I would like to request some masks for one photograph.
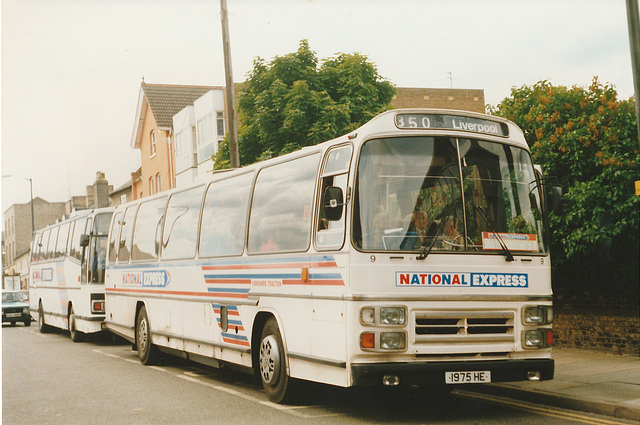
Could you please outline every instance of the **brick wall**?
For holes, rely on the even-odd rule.
[[[554,345],[558,346],[587,349],[617,354],[626,354],[640,356],[640,320],[637,313],[632,311],[591,312],[564,310],[554,312]]]
[[[480,89],[448,89],[426,88],[407,88],[397,87],[391,103],[392,109],[411,108],[432,108],[473,111],[474,112],[485,113],[484,90]]]

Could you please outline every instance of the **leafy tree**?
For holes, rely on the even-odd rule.
[[[638,210],[640,199],[634,192],[634,181],[639,179],[638,166],[640,162],[633,99],[619,100],[613,86],[601,84],[596,77],[588,88],[555,86],[544,80],[536,84],[512,89],[510,97],[505,99],[493,110],[494,114],[510,119],[521,127],[530,146],[534,162],[542,165],[546,176],[557,176],[565,192],[565,209],[561,216],[551,214],[552,252],[554,263],[554,280],[559,289],[580,287],[611,296],[618,294],[629,297],[637,304],[638,285],[639,225]]]
[[[357,53],[349,54],[342,53],[319,64],[315,53],[311,51],[306,40],[302,40],[297,51],[274,59],[267,64],[261,57],[256,59],[246,82],[242,84],[238,97],[240,126],[238,131],[240,158],[243,165],[279,155],[335,138],[356,128],[387,108],[395,90],[391,83],[379,75],[375,66],[364,56]],[[224,142],[214,158],[214,169],[228,168],[228,145]]]

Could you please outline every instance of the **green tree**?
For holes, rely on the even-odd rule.
[[[633,99],[619,100],[613,86],[600,83],[596,77],[588,88],[555,86],[544,80],[536,84],[512,89],[510,97],[506,98],[493,110],[494,114],[510,119],[521,127],[530,146],[534,162],[542,165],[546,176],[557,176],[565,192],[565,209],[559,217],[551,214],[552,248],[556,289],[588,288],[592,292],[602,289],[601,294],[630,296],[637,303],[638,286],[639,224],[638,210],[640,199],[634,192],[634,181],[639,179],[638,166],[640,162]]]
[[[315,53],[311,51],[306,40],[302,40],[297,51],[273,59],[269,64],[259,57],[254,60],[253,68],[239,92],[239,147],[241,163],[248,164],[279,155],[335,138],[356,128],[388,108],[395,89],[391,83],[379,75],[375,66],[361,54],[340,54],[319,64]],[[214,169],[228,168],[228,144],[222,143],[214,159]]]

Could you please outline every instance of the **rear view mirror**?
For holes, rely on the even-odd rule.
[[[563,191],[561,186],[553,186],[550,188],[551,194],[551,208],[553,212],[557,215],[561,215],[563,210],[564,202],[564,196]]]
[[[328,186],[325,190],[323,198],[323,202],[324,212],[325,218],[330,221],[338,221],[342,216],[343,208],[344,204],[343,197],[343,192],[341,188],[333,186]]]
[[[80,237],[80,246],[83,247],[87,247],[89,244],[89,235],[85,234],[82,234]]]

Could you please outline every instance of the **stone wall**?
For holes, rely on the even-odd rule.
[[[599,312],[573,311],[564,309],[560,311],[554,310],[554,345],[558,346],[593,350],[617,354],[626,354],[640,356],[640,320],[637,313],[632,311],[626,312],[621,311]]]

